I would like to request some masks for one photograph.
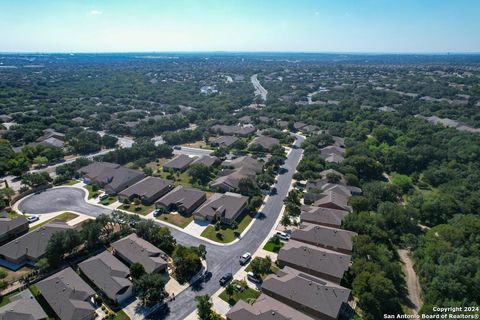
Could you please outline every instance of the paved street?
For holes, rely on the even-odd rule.
[[[206,155],[209,155],[214,151],[209,149],[205,149],[186,147],[182,146],[181,149],[175,149],[173,150],[173,154],[177,155],[180,154],[184,154],[190,156],[196,156],[198,157]]]
[[[23,199],[18,205],[18,209],[22,212],[30,214],[42,214],[63,211],[75,211],[87,215],[95,217],[103,213],[107,214],[112,211],[103,207],[90,204],[85,201],[84,198],[87,191],[79,188],[65,187],[59,187],[61,188],[48,189],[38,194],[34,194]]]
[[[246,233],[241,240],[231,245],[217,245],[204,241],[177,229],[170,228],[172,234],[180,244],[197,246],[203,243],[207,249],[207,257],[208,269],[213,275],[209,281],[187,289],[177,296],[175,300],[168,303],[168,315],[152,315],[152,319],[183,319],[195,310],[196,305],[194,301],[195,296],[207,294],[212,295],[220,288],[218,281],[222,275],[228,272],[235,273],[241,268],[238,261],[239,256],[246,252],[255,252],[274,226],[283,206],[283,200],[288,192],[295,170],[300,160],[302,152],[301,148],[293,148],[285,161],[283,168],[287,169],[285,173],[278,176],[276,185],[277,193],[268,197],[262,211],[251,227]],[[39,194],[30,196],[19,203],[19,211],[38,214],[59,211],[66,211],[70,210],[94,216],[111,211],[102,207],[86,203],[84,199],[84,190],[77,188],[66,187],[50,189]],[[304,138],[297,135],[295,145],[299,147]]]
[[[229,246],[222,246],[211,244],[189,235],[175,229],[171,229],[172,233],[179,243],[198,246],[200,244],[204,244],[207,249],[207,256],[208,270],[213,273],[212,278],[206,283],[188,289],[183,292],[173,301],[168,303],[169,309],[169,313],[162,318],[160,315],[152,315],[152,319],[183,319],[196,309],[196,304],[194,301],[195,296],[207,294],[212,295],[220,288],[218,281],[224,273],[230,272],[235,273],[240,269],[240,265],[238,261],[239,256],[246,252],[255,252],[259,246],[268,234],[274,225],[283,205],[283,200],[288,192],[294,172],[301,156],[302,149],[296,148],[291,151],[284,166],[288,171],[278,177],[276,186],[277,190],[277,194],[269,197],[265,205],[261,216],[252,226],[248,232],[244,235],[243,239]],[[297,135],[296,146],[300,146],[304,138]]]

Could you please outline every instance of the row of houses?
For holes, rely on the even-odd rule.
[[[349,213],[350,208],[342,204],[342,208],[331,206],[331,202],[324,201],[323,203],[302,206],[299,228],[293,231],[290,239],[279,251],[276,264],[281,268],[276,274],[268,276],[263,282],[261,288],[262,294],[252,305],[242,301],[238,302],[227,314],[227,320],[268,319],[278,320],[289,319],[311,320],[315,319],[330,320],[351,317],[352,311],[348,304],[350,297],[350,290],[340,285],[341,280],[351,264],[351,257],[353,238],[357,233],[341,229],[342,222]],[[333,172],[327,171],[323,175]]]
[[[133,170],[124,168],[114,164],[101,162],[95,162],[79,170],[83,177],[85,182],[90,183],[109,182],[103,185],[107,193],[112,194],[113,190],[117,194],[120,201],[131,201],[138,197],[144,204],[149,205],[155,203],[156,208],[160,209],[165,212],[172,211],[177,211],[182,214],[193,214],[195,219],[212,221],[219,220],[223,223],[230,224],[234,222],[241,214],[247,205],[248,198],[232,192],[220,193],[216,193],[207,199],[207,195],[204,191],[193,188],[181,186],[174,187],[173,181],[156,177],[146,177],[140,172]],[[124,189],[112,188],[112,185],[119,186],[129,186]],[[219,188],[218,190],[229,191],[225,189]]]
[[[238,190],[238,186],[240,181],[245,178],[255,179],[256,175],[262,172],[263,168],[263,163],[258,160],[253,158],[249,156],[243,156],[232,160],[226,161],[222,163],[223,170],[219,174],[218,178],[209,183],[209,185],[212,189],[227,192],[235,191]]]
[[[135,234],[131,234],[111,244],[112,252],[105,251],[78,264],[78,272],[71,267],[66,268],[40,281],[34,285],[43,299],[55,313],[57,318],[61,320],[87,320],[96,318],[96,306],[94,297],[99,291],[101,296],[117,304],[121,304],[131,298],[134,294],[133,285],[129,276],[129,266],[134,263],[140,263],[147,273],[160,272],[167,272],[167,257],[165,253],[150,243],[140,238]],[[46,319],[47,315],[30,291],[24,290],[10,298],[10,303],[0,308],[0,319],[30,319],[35,320]]]

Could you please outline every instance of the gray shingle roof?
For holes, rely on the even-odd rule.
[[[171,169],[184,170],[190,164],[193,162],[193,159],[186,155],[182,154],[180,154],[174,158],[163,165],[163,167],[167,169],[167,170],[171,168]]]
[[[327,191],[321,194],[324,196],[318,200],[314,202],[314,206],[322,207],[326,207],[335,209],[351,211],[351,207],[348,204],[348,197],[340,193],[333,191]]]
[[[238,138],[233,136],[220,136],[212,141],[213,144],[216,144],[220,146],[224,146],[228,147],[232,145],[237,141],[238,141]]]
[[[0,256],[13,260],[18,260],[23,257],[35,260],[39,259],[45,254],[48,242],[52,235],[56,232],[64,231],[71,228],[70,226],[63,221],[59,220],[55,220],[48,223],[0,247]]]
[[[208,156],[204,155],[206,156],[202,156],[196,159],[192,162],[192,165],[197,164],[202,164],[208,167],[212,166],[216,162],[218,161],[218,158],[213,156]]]
[[[94,313],[94,308],[88,301],[95,293],[93,289],[74,272],[71,268],[67,268],[37,283],[36,286],[38,288],[42,295],[61,320],[68,320],[83,319]]]
[[[25,290],[15,295],[10,297],[10,302],[2,307],[0,309],[0,320],[38,320],[47,318],[46,314],[40,305],[37,301],[33,296],[29,290]]]
[[[0,218],[0,238],[2,238],[10,232],[18,228],[28,226],[28,222],[25,217],[20,216],[13,219],[5,218]]]
[[[120,192],[119,195],[129,197],[134,195],[138,195],[140,197],[144,197],[149,198],[162,191],[166,192],[173,187],[173,181],[159,178],[155,177],[147,177],[142,180],[136,183],[130,187]]]
[[[356,234],[355,232],[307,223],[302,223],[299,228],[293,231],[291,237],[292,239],[303,242],[324,247],[331,250],[349,252],[352,250],[352,239]]]
[[[161,257],[166,255],[163,251],[133,233],[111,244],[113,249],[132,263],[140,263],[144,268],[147,273],[149,273],[163,269],[167,266],[167,262]]]
[[[269,295],[273,294],[280,297],[285,300],[287,304],[291,303],[293,305],[297,304],[301,305],[304,312],[317,318],[319,313],[336,319],[339,313],[342,304],[347,302],[350,294],[350,290],[335,284],[288,267],[286,267],[275,275],[271,275],[266,278],[262,285],[262,291]]]
[[[332,226],[336,226],[340,227],[343,221],[349,213],[348,211],[326,208],[304,205],[301,209],[301,213],[300,217],[301,221]]]
[[[313,320],[314,318],[310,317],[279,301],[265,294],[261,294],[252,306],[240,299],[227,314],[227,319],[232,320],[253,320],[251,319],[260,320]]]
[[[129,269],[119,260],[107,251],[105,251],[79,264],[79,267],[84,274],[101,290],[111,299],[115,301],[116,300],[116,296],[121,290],[132,286],[131,281],[127,278],[129,274]]]
[[[235,218],[238,214],[246,205],[248,201],[248,197],[243,196],[239,194],[228,192],[224,194],[216,193],[210,197],[207,201],[196,210],[195,214],[210,219],[217,215],[220,217],[223,217],[230,220]]]
[[[259,136],[255,138],[249,143],[249,147],[250,146],[257,144],[261,146],[265,149],[269,149],[273,146],[276,145],[280,145],[280,141],[277,139],[272,137],[264,136]]]
[[[348,270],[351,257],[347,255],[308,244],[293,240],[290,240],[283,246],[278,255],[278,261],[297,269],[306,269],[305,272],[319,276],[318,273],[325,274],[340,279],[343,277],[344,272]]]
[[[199,202],[201,199],[206,197],[206,193],[200,190],[192,188],[186,188],[182,186],[177,186],[176,188],[158,200],[156,203],[159,203],[166,207],[171,206],[169,205],[175,204],[178,206],[182,206],[189,210],[193,210],[192,206]]]

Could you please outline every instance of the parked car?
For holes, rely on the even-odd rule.
[[[27,217],[27,219],[28,223],[32,223],[38,221],[40,217],[39,215],[34,215]]]
[[[160,216],[162,212],[161,209],[155,209],[153,213],[153,216],[156,217]]]
[[[243,265],[247,264],[250,260],[252,256],[250,256],[252,255],[248,252],[244,254],[240,257],[239,261],[241,265]]]
[[[109,198],[109,195],[107,194],[103,194],[103,195],[99,197],[100,202],[101,201],[105,200]]]
[[[234,278],[233,277],[232,273],[227,273],[221,277],[219,281],[220,285],[224,286],[225,285],[230,281]]]
[[[176,150],[181,150],[181,146],[177,146],[177,145],[172,148]]]
[[[258,284],[262,283],[262,279],[256,276],[255,276],[253,272],[248,272],[247,275],[247,279],[252,282]]]
[[[276,232],[275,236],[279,238],[281,240],[288,241],[290,239],[290,235],[286,234],[288,233],[277,231],[279,232]]]

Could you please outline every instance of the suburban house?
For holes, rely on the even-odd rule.
[[[116,164],[101,162],[94,162],[78,170],[78,171],[83,178],[85,183],[90,184],[95,184],[104,189],[106,193],[113,195],[117,194],[121,191],[131,186],[145,178],[145,174],[139,171],[123,167]]]
[[[225,135],[246,136],[250,135],[256,131],[256,128],[252,125],[237,126],[221,125],[215,125],[211,127],[214,132],[218,132]]]
[[[48,242],[54,233],[64,231],[73,227],[60,220],[55,220],[48,223],[7,243],[0,247],[0,265],[1,265],[12,270],[17,270],[26,265],[34,265],[39,259],[43,257],[46,252]]]
[[[243,116],[238,119],[240,123],[245,123],[243,124],[252,123],[252,117],[248,115],[244,115],[246,116]]]
[[[211,145],[215,147],[231,147],[237,140],[238,142],[238,138],[233,136],[219,136],[210,142]]]
[[[95,308],[92,302],[92,298],[95,292],[72,268],[68,267],[35,284],[43,297],[56,314],[60,320],[90,320],[96,318]]]
[[[355,232],[334,228],[317,225],[309,223],[301,223],[300,227],[292,232],[291,239],[314,245],[327,249],[347,254],[351,253],[353,244],[352,241],[353,237],[357,235]]]
[[[226,192],[231,191],[237,191],[239,183],[243,178],[249,178],[254,179],[257,173],[262,172],[263,168],[263,164],[259,161],[249,156],[243,156],[230,161],[224,161],[222,165],[225,169],[221,171],[218,178],[208,184],[211,188]]]
[[[217,219],[223,223],[230,224],[234,222],[240,215],[248,204],[248,198],[239,194],[228,192],[224,194],[216,193],[213,195],[202,205],[194,212],[194,219],[213,221]]]
[[[167,267],[167,263],[164,258],[167,258],[166,254],[155,246],[141,238],[140,238],[134,233],[133,233],[111,244],[114,254],[129,265],[134,263],[138,263],[142,265],[147,273],[160,272],[166,271]]]
[[[326,191],[328,192],[321,193],[322,197],[314,202],[313,205],[314,206],[327,208],[341,210],[351,211],[351,208],[348,204],[349,197],[346,196],[340,193],[333,191]]]
[[[186,170],[193,161],[194,159],[184,154],[180,154],[163,165],[163,171],[167,172],[171,170],[178,171],[182,172]]]
[[[254,319],[259,320],[313,320],[316,318],[313,318],[265,294],[261,294],[252,305],[240,299],[230,310],[226,315],[227,320],[250,320]]]
[[[301,271],[332,282],[339,284],[344,274],[344,272],[348,270],[351,259],[349,255],[342,254],[337,252],[325,249],[312,245],[293,240],[287,241],[279,252],[277,259],[277,264],[281,267],[288,266]]]
[[[63,148],[65,144],[65,135],[62,133],[56,132],[55,130],[48,128],[50,129],[45,129],[42,136],[38,138],[37,138],[36,142],[43,145],[56,147],[61,148]]]
[[[304,205],[301,209],[300,220],[303,222],[307,222],[325,226],[330,227],[340,227],[343,221],[349,213],[348,211],[319,207]]]
[[[341,163],[344,159],[343,154],[344,156],[345,150],[345,149],[341,147],[335,146],[329,146],[322,148],[320,152],[320,156],[327,162],[336,163]]]
[[[197,164],[202,164],[206,166],[206,167],[210,167],[212,166],[220,160],[217,157],[204,155],[196,159],[192,162],[192,165]]]
[[[266,136],[259,136],[255,138],[247,145],[250,147],[254,145],[258,145],[262,147],[263,149],[268,150],[273,146],[276,145],[280,145],[280,141],[277,139],[272,137]]]
[[[8,298],[11,301],[0,308],[0,320],[13,320],[17,319],[34,320],[38,320],[47,319],[48,317],[45,312],[29,290],[28,289],[20,292]]]
[[[248,168],[256,173],[258,173],[262,172],[263,168],[263,163],[249,156],[244,156],[236,158],[230,161],[224,161],[222,164],[223,167],[235,169],[246,168]]]
[[[136,183],[130,187],[118,193],[118,199],[123,202],[126,198],[129,202],[136,198],[140,199],[145,205],[149,205],[168,192],[173,188],[173,181],[149,176],[140,181]]]
[[[247,178],[254,179],[256,175],[255,171],[254,171],[247,167],[242,167],[235,170],[223,171],[219,174],[226,174],[221,176],[220,176],[214,180],[209,183],[209,186],[213,189],[225,192],[237,191],[239,184],[242,179]]]
[[[303,122],[295,122],[293,125],[294,129],[297,130],[301,131],[303,128],[307,126],[307,124]]]
[[[169,193],[165,195],[156,202],[156,207],[165,211],[178,211],[179,213],[188,214],[192,213],[196,208],[206,200],[206,193],[200,190],[192,188],[187,188],[182,186],[178,186]]]
[[[347,303],[350,295],[350,290],[339,285],[288,267],[283,268],[285,269],[279,271],[274,275],[269,275],[264,281],[262,285],[262,292],[283,303],[316,319],[335,320],[348,307]]]
[[[110,299],[117,304],[121,304],[132,296],[133,292],[133,283],[128,279],[129,273],[129,269],[119,260],[108,251],[105,251],[97,255],[84,261],[78,265],[82,273],[99,289]]]
[[[5,218],[0,218],[0,243],[3,243],[13,238],[15,238],[29,231],[29,227],[28,222],[25,217],[20,216],[13,219]]]

